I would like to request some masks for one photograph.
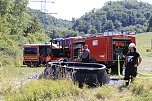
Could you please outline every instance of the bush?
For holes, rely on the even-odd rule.
[[[50,38],[44,33],[36,33],[32,34],[28,34],[27,39],[28,37],[29,42],[33,44],[34,43],[40,43],[44,42],[48,41],[46,42],[50,41]]]

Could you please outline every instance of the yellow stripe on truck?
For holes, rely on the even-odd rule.
[[[37,58],[23,58],[26,60],[37,60]]]
[[[37,56],[32,57],[34,56],[24,56],[24,60],[37,60],[38,59]]]

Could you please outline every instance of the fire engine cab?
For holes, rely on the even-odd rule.
[[[23,50],[23,63],[24,65],[33,66],[37,66],[41,64],[45,64],[50,61],[51,61],[51,53],[50,55],[51,51],[51,48],[58,48],[57,47],[57,46],[53,44],[52,47],[51,47],[51,43],[46,43],[42,44],[25,44]]]
[[[70,49],[72,40],[76,39],[74,38],[76,37],[72,37],[68,38],[56,38],[51,40],[52,45],[51,44],[52,49],[51,47],[51,53],[52,61],[54,61],[58,60],[62,58],[70,59],[70,53],[71,55]],[[54,48],[52,47],[53,44],[57,46],[59,48]]]

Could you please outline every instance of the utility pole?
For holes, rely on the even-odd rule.
[[[34,2],[41,3],[41,11],[45,13],[47,13],[46,10],[47,12],[46,5],[47,7],[47,3],[54,3],[56,2],[45,0],[34,0],[29,2]]]
[[[46,8],[48,3],[54,3],[56,2],[45,0],[30,0],[29,2],[41,3],[41,10],[42,14],[41,12],[42,20],[42,22],[44,26],[44,29],[46,29],[45,20],[46,14],[58,14],[56,13],[49,13],[47,9],[48,8]],[[37,13],[36,11],[35,13]],[[34,12],[33,11],[33,13],[34,13]]]
[[[152,38],[151,40],[151,51],[152,49]]]

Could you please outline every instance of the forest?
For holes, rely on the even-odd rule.
[[[77,30],[80,32],[87,33],[91,33],[91,34],[103,32],[109,30],[123,30],[141,32],[146,32],[149,25],[149,19],[151,18],[152,14],[152,5],[147,3],[141,2],[136,1],[138,0],[122,0],[118,1],[110,1],[106,2],[104,6],[100,9],[93,9],[92,11],[88,12],[78,19],[73,19],[72,21],[74,24],[72,28],[74,29],[72,30]]]

